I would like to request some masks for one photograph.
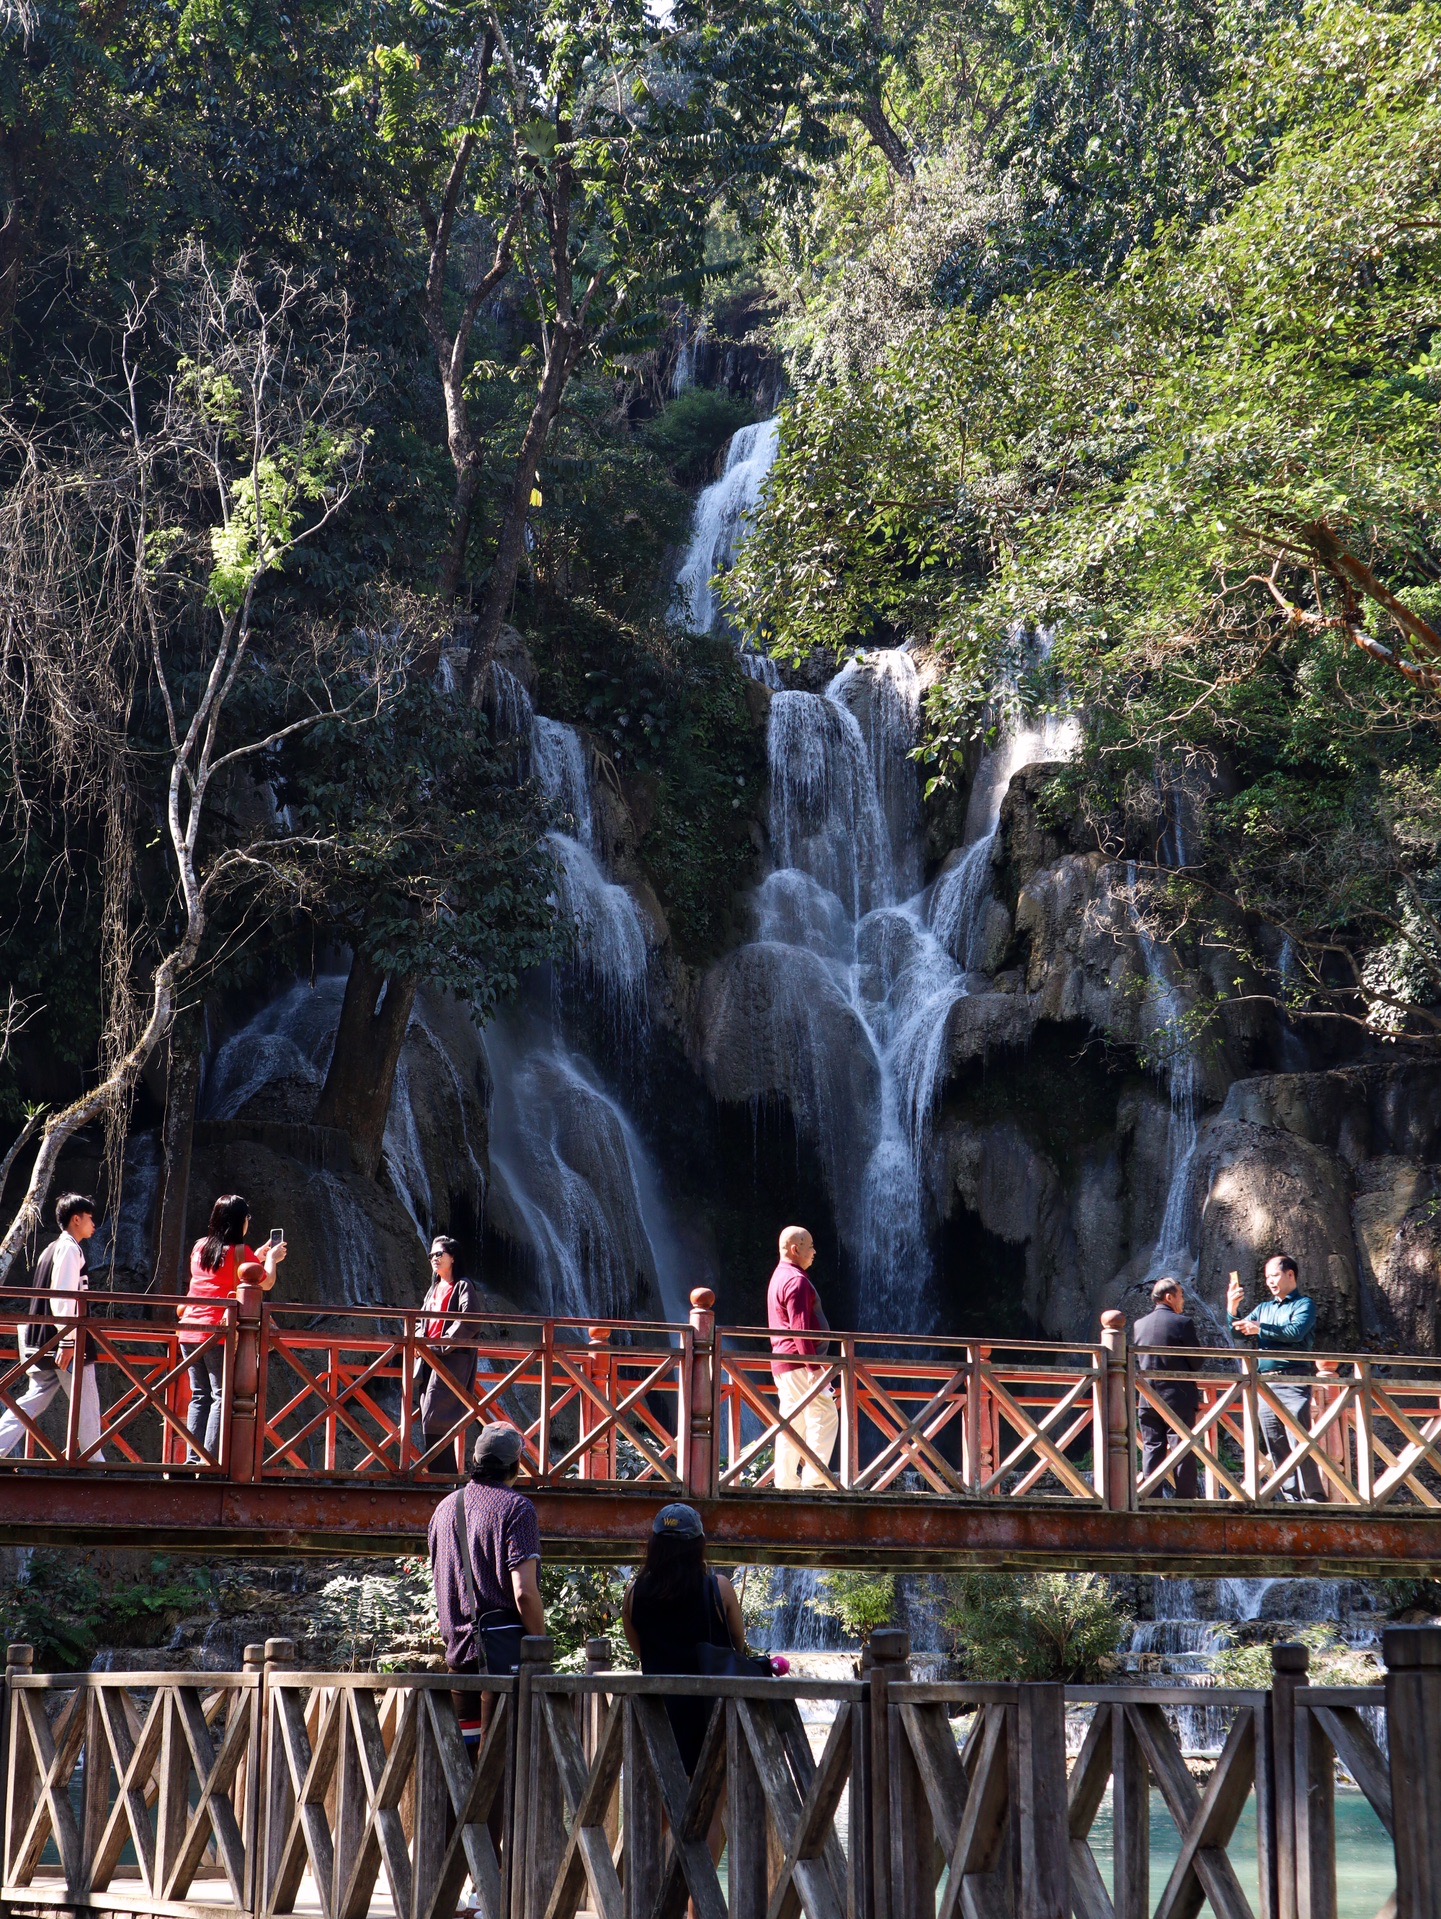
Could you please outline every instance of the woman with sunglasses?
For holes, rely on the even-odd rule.
[[[467,1404],[457,1394],[472,1391],[477,1362],[474,1338],[459,1321],[481,1309],[475,1286],[458,1272],[459,1242],[439,1234],[430,1248],[432,1279],[421,1308],[420,1336],[430,1357],[417,1366],[417,1384],[420,1388],[420,1450],[424,1455],[439,1447],[421,1470],[446,1476],[465,1473],[469,1421]],[[453,1432],[452,1445],[441,1443]]]

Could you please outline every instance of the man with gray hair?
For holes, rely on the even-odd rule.
[[[779,1261],[768,1287],[768,1324],[772,1331],[772,1373],[777,1387],[781,1415],[798,1425],[811,1458],[805,1458],[796,1440],[786,1430],[778,1434],[775,1445],[774,1486],[781,1490],[832,1486],[827,1473],[840,1422],[834,1395],[825,1381],[827,1367],[817,1363],[824,1343],[815,1336],[829,1329],[809,1273],[816,1256],[812,1235],[802,1226],[788,1226],[779,1234]]]

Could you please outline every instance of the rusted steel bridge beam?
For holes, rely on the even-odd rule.
[[[981,1500],[801,1494],[730,1495],[700,1502],[713,1552],[722,1559],[833,1566],[1059,1568],[1215,1575],[1339,1574],[1385,1576],[1441,1571],[1441,1516],[1419,1511],[1357,1513],[1338,1506],[1262,1511],[1176,1503],[1120,1513],[1058,1500]],[[99,1475],[0,1475],[0,1544],[111,1545],[250,1556],[387,1554],[423,1550],[429,1518],[445,1487],[419,1484],[369,1485],[352,1480],[238,1485],[177,1478],[164,1482]],[[534,1493],[547,1551],[556,1559],[627,1561],[635,1560],[666,1491],[649,1493],[617,1487],[538,1488]]]

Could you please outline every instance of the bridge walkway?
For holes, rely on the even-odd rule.
[[[181,1343],[176,1300],[100,1296],[58,1355],[62,1365],[95,1365],[102,1411],[99,1434],[82,1432],[83,1395],[54,1394],[44,1414],[26,1406],[36,1378],[19,1353],[22,1328],[64,1330],[34,1314],[28,1294],[0,1294],[0,1415],[21,1441],[0,1464],[0,1540],[130,1544],[251,1553],[386,1552],[418,1548],[439,1493],[457,1478],[457,1447],[479,1421],[508,1418],[523,1432],[525,1487],[537,1501],[549,1550],[564,1557],[632,1559],[659,1501],[685,1497],[700,1506],[719,1549],[738,1558],[801,1564],[1071,1566],[1198,1573],[1415,1572],[1441,1563],[1441,1359],[1371,1354],[1314,1355],[1309,1418],[1286,1407],[1250,1352],[1227,1349],[1188,1355],[1189,1373],[1148,1374],[1138,1367],[1119,1314],[1107,1314],[1096,1343],[922,1339],[835,1332],[808,1394],[834,1394],[840,1425],[834,1458],[810,1450],[804,1405],[781,1412],[765,1329],[717,1327],[710,1293],[697,1291],[686,1324],[476,1316],[433,1336],[419,1311],[276,1307],[245,1287],[220,1323]],[[187,1364],[206,1349],[222,1354],[221,1435],[213,1455],[187,1436]],[[461,1411],[447,1432],[422,1431],[416,1409],[428,1369],[450,1388]],[[1154,1471],[1142,1471],[1141,1413],[1171,1429],[1174,1451]],[[806,1484],[776,1487],[777,1440],[795,1445]],[[1186,1377],[1199,1389],[1196,1417],[1180,1419],[1163,1392]],[[1175,1464],[1195,1458],[1202,1498],[1172,1498]]]

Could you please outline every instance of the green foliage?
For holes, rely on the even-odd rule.
[[[276,789],[292,811],[299,842],[287,871],[299,897],[320,927],[362,950],[389,975],[430,980],[467,997],[482,1018],[513,988],[520,973],[555,952],[560,934],[549,899],[553,875],[540,838],[544,822],[533,792],[516,784],[513,756],[492,746],[483,713],[412,682],[363,730],[328,724],[312,731],[279,764]]]
[[[557,1668],[567,1671],[584,1670],[586,1640],[605,1637],[610,1643],[612,1668],[631,1669],[635,1664],[624,1636],[620,1616],[628,1578],[624,1570],[607,1566],[585,1565],[572,1566],[544,1563],[540,1572],[547,1631],[555,1642]]]
[[[6,1641],[32,1644],[37,1671],[86,1670],[100,1645],[159,1646],[182,1616],[211,1608],[215,1596],[209,1575],[160,1557],[151,1562],[147,1579],[110,1576],[72,1553],[33,1552],[23,1577],[0,1591],[0,1623]]]
[[[1378,1665],[1373,1655],[1353,1649],[1343,1641],[1334,1625],[1318,1623],[1302,1627],[1296,1638],[1310,1649],[1309,1683],[1322,1686],[1355,1686],[1373,1683],[1378,1676]],[[1211,1666],[1219,1686],[1270,1690],[1273,1674],[1270,1644],[1230,1644],[1211,1655]]]
[[[327,1661],[345,1669],[406,1670],[414,1666],[417,1653],[431,1654],[439,1639],[432,1575],[428,1559],[420,1555],[396,1561],[393,1571],[337,1575],[322,1586],[313,1601],[313,1629],[327,1644]]]
[[[943,1619],[964,1676],[981,1682],[1049,1680],[1071,1683],[1097,1683],[1113,1670],[1115,1655],[1131,1624],[1104,1575],[1059,1573],[1032,1574],[974,1573],[953,1575],[945,1582],[948,1604]]]
[[[1101,10],[1048,24],[1044,8],[997,27],[1051,53],[1096,34],[1085,58],[1033,68],[1042,132],[1003,105],[978,148],[968,113],[985,107],[1012,51],[993,49],[945,125],[940,92],[924,108],[951,171],[926,198],[837,186],[843,228],[793,269],[787,324],[800,375],[758,532],[726,584],[736,618],[783,655],[914,639],[936,644],[943,672],[927,704],[932,778],[962,779],[974,738],[1012,709],[1072,701],[1086,728],[1076,812],[1109,854],[1155,862],[1158,766],[1191,795],[1188,880],[1157,889],[1157,931],[1241,947],[1234,996],[1286,995],[1294,1017],[1340,1014],[1390,1038],[1441,1034],[1441,639],[1434,630],[1441,394],[1434,358],[1432,289],[1441,255],[1441,9],[1425,2],[1383,10],[1319,0],[1293,17],[1233,9],[1188,48],[1184,11],[1130,24]],[[1134,85],[1137,116],[1106,130],[1082,99],[1119,101]],[[1052,226],[1033,210],[1035,179],[1062,183]],[[971,262],[952,286],[942,263],[969,245]],[[1172,194],[1155,168],[1184,154]],[[1055,637],[1044,671],[1032,643],[1043,630]]]
[[[874,1572],[862,1569],[837,1569],[823,1573],[817,1583],[817,1591],[808,1603],[820,1617],[837,1620],[846,1634],[865,1642],[876,1629],[888,1626],[894,1622],[896,1601],[896,1575],[888,1572]]]
[[[643,438],[664,462],[677,484],[689,487],[702,486],[713,477],[714,464],[723,446],[739,428],[754,421],[755,409],[748,401],[723,390],[690,387],[643,428]]]
[[[546,711],[583,725],[634,801],[641,828],[640,859],[658,894],[680,951],[696,962],[717,952],[730,930],[729,905],[748,879],[755,863],[750,824],[760,808],[765,777],[764,736],[747,702],[747,682],[727,641],[684,634],[655,620],[633,624],[609,617],[598,607],[578,600],[556,615],[535,648],[541,669],[541,703]]]

